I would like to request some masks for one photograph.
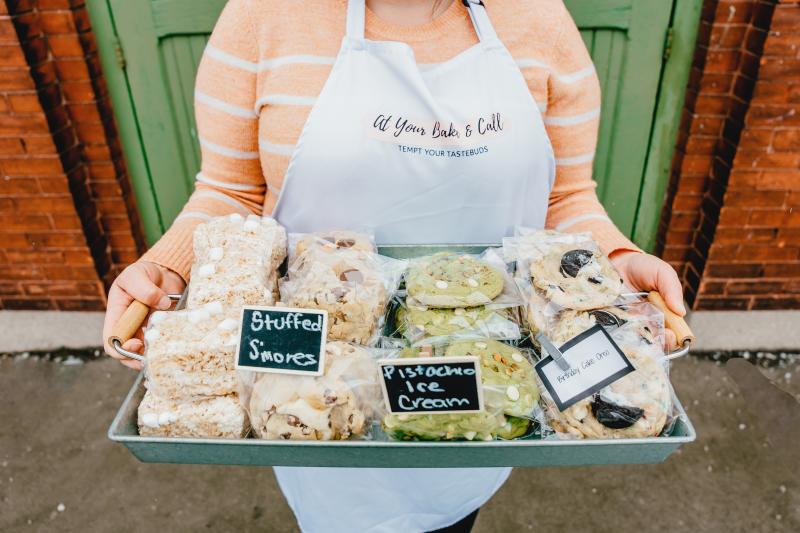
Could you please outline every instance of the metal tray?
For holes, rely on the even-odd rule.
[[[140,461],[154,463],[246,465],[259,466],[373,467],[390,468],[426,468],[515,466],[522,467],[660,463],[682,445],[696,440],[696,432],[681,404],[676,401],[677,419],[669,434],[658,438],[590,440],[542,440],[535,434],[520,440],[481,442],[412,442],[385,440],[339,441],[268,441],[256,439],[214,439],[143,437],[138,435],[137,410],[144,394],[144,374],[140,373],[108,430],[108,439],[123,444]],[[407,258],[448,250],[464,253],[481,253],[488,245],[462,245],[454,246],[382,246],[380,253],[397,258]]]

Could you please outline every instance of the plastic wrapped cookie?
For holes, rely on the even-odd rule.
[[[623,303],[618,305],[587,311],[564,310],[549,319],[546,331],[549,338],[557,344],[562,344],[596,324],[603,326],[607,331],[611,332],[625,326],[624,330],[619,334],[638,335],[636,339],[626,342],[637,342],[642,341],[648,344],[663,346],[664,340],[663,314],[647,302],[635,302],[633,303]]]
[[[574,404],[562,412],[557,409],[548,396],[544,394],[547,422],[559,436],[596,439],[605,438],[637,438],[654,437],[661,434],[672,414],[672,391],[663,359],[663,352],[655,346],[646,344],[632,327],[622,327],[611,334],[636,369],[593,395]]]
[[[396,330],[412,342],[432,337],[472,334],[482,337],[511,340],[520,338],[521,334],[519,326],[515,319],[511,308],[504,308],[496,309],[484,306],[461,308],[440,308],[422,307],[411,304],[399,308],[396,315]]]
[[[294,234],[290,235],[290,246],[293,251],[293,258],[300,256],[310,249],[315,248],[322,251],[329,252],[337,250],[353,250],[377,253],[377,249],[373,238],[368,234],[345,230],[333,230],[329,231],[324,231],[307,234]]]
[[[246,413],[240,404],[236,394],[208,398],[179,401],[158,396],[151,391],[147,391],[138,409],[138,417],[139,435],[144,436],[211,438],[244,438],[250,430]]]
[[[527,356],[517,348],[492,339],[472,339],[451,343],[446,349],[445,356],[454,356],[471,355],[480,357],[481,375],[485,404],[488,410],[498,410],[507,415],[522,417],[530,417],[539,397],[539,393],[532,364]]]
[[[282,301],[292,307],[328,310],[328,333],[330,339],[347,341],[359,344],[370,344],[375,341],[383,320],[389,298],[396,289],[405,266],[405,262],[387,258],[368,252],[353,250],[340,250],[330,253],[311,248],[292,264],[286,278],[279,283]]]
[[[600,250],[589,234],[567,234],[546,230],[528,230],[524,228],[517,228],[517,236],[504,239],[503,246],[505,259],[509,261],[513,260],[517,262],[518,276],[525,279],[526,272],[534,287],[547,301],[568,309],[585,310],[600,308],[611,305],[620,295],[623,289],[623,281],[609,260]]]
[[[443,252],[417,259],[411,263],[406,279],[406,288],[410,297],[419,304],[430,307],[449,308],[470,307],[489,304],[503,292],[505,283],[505,271],[503,265],[493,264],[477,256],[447,252]]]
[[[531,425],[530,412],[518,417],[503,412],[501,405],[507,403],[499,396],[495,398],[492,391],[505,393],[506,389],[502,385],[498,386],[487,383],[497,381],[491,374],[492,370],[485,371],[482,364],[482,383],[484,384],[485,408],[484,412],[460,414],[455,413],[441,414],[387,414],[383,420],[384,431],[392,438],[402,440],[440,441],[449,440],[477,440],[488,441],[498,438],[508,440],[525,436]],[[426,348],[408,348],[400,352],[399,357],[419,357],[432,356],[430,350]],[[525,411],[519,405],[510,407],[509,411]],[[536,399],[527,403],[531,411]],[[457,348],[457,352],[465,351]],[[464,355],[460,353],[453,355]]]
[[[341,440],[364,435],[382,402],[377,365],[366,349],[344,342],[328,342],[326,346],[325,374],[320,377],[277,374],[242,372],[243,397],[249,396],[249,412],[254,433],[261,439],[308,440]]]

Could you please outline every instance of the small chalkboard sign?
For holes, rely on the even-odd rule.
[[[461,414],[481,412],[483,408],[483,400],[479,362],[476,356],[436,358],[429,357],[400,359],[386,359],[379,361],[384,397],[388,411],[397,414],[406,414],[457,413]]]
[[[319,376],[324,373],[324,359],[327,330],[327,312],[321,310],[254,306],[248,306],[243,309],[237,355],[236,368],[262,372],[288,373]]]

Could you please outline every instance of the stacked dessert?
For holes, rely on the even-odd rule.
[[[186,310],[154,313],[145,332],[147,391],[139,409],[140,435],[241,438],[249,431],[247,416],[238,399],[235,363],[240,311],[243,305],[269,305],[275,303],[276,270],[285,257],[286,243],[285,231],[273,219],[265,217],[232,215],[215,219],[198,227],[194,237],[195,262],[193,266]]]

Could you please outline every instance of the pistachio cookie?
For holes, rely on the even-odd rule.
[[[429,308],[410,305],[399,309],[396,316],[396,329],[407,338],[413,341],[423,338],[473,332],[489,338],[506,339],[517,339],[521,335],[519,327],[512,318],[510,309],[490,309],[483,306],[464,308]]]
[[[470,256],[446,252],[442,252],[419,260],[412,264],[406,279],[406,286],[409,296],[424,306],[448,308],[467,307],[487,304],[503,292],[504,282],[503,273],[489,263]]]
[[[611,305],[621,294],[623,282],[608,258],[599,251],[580,248],[571,243],[554,243],[542,254],[532,259],[530,263],[530,274],[534,286],[544,292],[547,299],[565,308],[580,310],[595,309]]]
[[[535,381],[533,366],[526,356],[515,347],[490,339],[480,339],[453,343],[445,350],[445,356],[456,356],[471,355],[480,357],[481,379],[484,389],[484,399],[487,410],[496,409],[508,415],[517,416],[530,415],[539,396],[538,388]]]

